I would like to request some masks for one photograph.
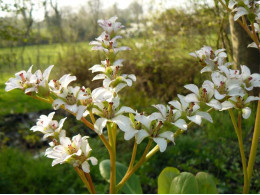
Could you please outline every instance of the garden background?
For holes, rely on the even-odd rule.
[[[124,104],[138,110],[150,113],[155,110],[151,104],[166,103],[175,98],[178,93],[183,94],[189,93],[183,86],[190,83],[200,84],[204,80],[199,72],[202,66],[188,54],[207,44],[214,49],[223,48],[227,50],[229,60],[238,65],[245,64],[249,66],[253,72],[258,72],[260,57],[256,49],[248,49],[247,45],[252,42],[243,31],[223,9],[217,0],[185,0],[179,1],[161,0],[131,0],[127,2],[102,0],[85,0],[72,2],[57,0],[0,0],[1,5],[0,22],[0,193],[87,193],[87,190],[73,168],[68,165],[58,165],[52,168],[51,161],[44,156],[44,152],[48,145],[46,141],[41,140],[41,134],[33,133],[29,130],[35,123],[37,118],[42,114],[47,114],[53,109],[48,105],[34,100],[17,90],[6,93],[4,89],[6,81],[15,73],[23,69],[27,70],[33,63],[35,71],[38,67],[42,70],[53,64],[55,65],[50,78],[58,78],[67,72],[78,77],[76,83],[93,89],[101,85],[100,81],[91,82],[93,75],[88,69],[103,60],[104,56],[101,52],[92,51],[88,43],[102,32],[97,23],[100,18],[109,18],[115,15],[124,26],[122,44],[131,47],[131,52],[121,52],[121,57],[125,59],[123,71],[137,75],[137,81],[134,86],[123,91],[122,98]],[[243,174],[237,139],[229,115],[224,112],[212,113],[214,124],[204,122],[202,126],[194,126],[176,140],[176,145],[170,145],[164,153],[158,153],[138,170],[137,174],[142,184],[144,193],[157,193],[157,178],[160,172],[167,166],[175,167],[182,171],[187,171],[195,174],[201,170],[210,173],[215,179],[219,193],[241,193],[243,184]],[[94,138],[89,140],[95,157],[100,161],[109,158],[97,136],[69,114],[62,111],[57,111],[59,118],[68,117],[64,129],[68,130],[69,135],[74,135],[79,132]],[[133,141],[125,142],[120,132],[117,149],[118,153],[118,161],[124,164],[129,163]],[[256,105],[253,104],[253,114],[243,124],[243,134],[246,154],[248,157],[254,124]],[[251,192],[260,194],[260,154],[258,150],[253,174]],[[98,165],[92,168],[97,193],[108,193],[109,187],[100,175]],[[144,147],[141,143],[139,157]]]

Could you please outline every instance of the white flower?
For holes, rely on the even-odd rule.
[[[233,8],[233,12],[237,12],[236,13],[234,16],[234,21],[238,20],[241,16],[249,14],[249,12],[247,11],[248,10],[243,7],[238,7],[234,9]]]
[[[189,103],[185,101],[185,97],[181,95],[178,94],[178,98],[180,99],[180,102],[176,100],[170,101],[169,104],[173,106],[177,109],[176,112],[179,112],[180,115],[187,118],[189,120],[199,125],[201,124],[203,118],[209,121],[209,122],[213,122],[213,121],[210,115],[206,112],[199,111],[200,108],[198,104],[194,102]]]
[[[201,73],[207,72],[211,72],[217,69],[217,67],[223,65],[228,66],[231,64],[229,63],[224,64],[224,60],[227,56],[227,55],[224,51],[226,50],[224,49],[219,49],[214,52],[211,47],[207,46],[203,46],[200,50],[193,52],[195,53],[190,53],[190,55],[198,59],[203,66],[205,66],[201,71]]]
[[[5,91],[9,91],[17,88],[21,89],[26,93],[32,92],[36,92],[37,90],[36,85],[37,79],[35,75],[31,73],[32,69],[32,65],[28,70],[27,72],[23,70],[15,74],[15,78],[11,78],[5,83],[6,87],[5,86]]]
[[[248,96],[240,97],[242,96],[238,96],[236,97],[232,97],[222,103],[222,110],[227,110],[233,108],[239,109],[242,110],[242,114],[243,118],[248,119],[251,113],[251,109],[248,107],[250,102],[253,101],[260,100],[260,98],[258,97],[251,96],[247,97]]]
[[[135,112],[132,108],[124,106],[119,109],[118,110],[119,102],[119,98],[114,98],[112,102],[97,103],[96,105],[97,107],[92,109],[92,112],[97,115],[101,116],[101,117],[97,119],[94,125],[95,130],[98,134],[102,134],[103,132],[104,127],[106,126],[107,122],[111,122],[116,123],[121,130],[124,131],[122,123],[127,122],[128,122],[128,117],[127,117],[122,114],[127,113],[135,113]]]
[[[239,95],[243,96],[245,94],[244,90],[240,87],[241,83],[239,79],[232,78],[235,76],[230,75],[230,78],[225,77],[224,75],[219,72],[213,72],[211,75],[212,80],[214,85],[210,84],[210,86],[215,86],[214,87],[214,95],[217,100],[221,100],[228,95],[229,96],[235,96]],[[209,80],[208,83],[212,83]],[[236,74],[235,72],[234,74]]]
[[[251,74],[250,69],[246,66],[245,65],[241,65],[241,74],[243,82],[243,84],[246,90],[250,91],[255,87],[260,87],[260,74],[257,73]]]
[[[55,166],[57,164],[69,163],[73,165],[74,167],[78,167],[81,166],[84,172],[89,173],[90,171],[90,166],[88,162],[89,161],[91,161],[92,165],[96,165],[97,163],[97,159],[93,157],[90,157],[90,153],[92,149],[90,147],[87,139],[88,137],[87,136],[81,137],[80,133],[72,138],[72,142],[68,137],[60,137],[60,145],[57,145],[46,150],[45,155],[49,158],[51,158],[55,160],[52,162],[52,166]]]
[[[199,89],[196,85],[192,84],[185,85],[184,87],[189,90],[193,92],[185,97],[185,101],[189,103],[193,102],[198,103],[202,102],[211,107],[217,110],[219,110],[221,109],[221,105],[219,101],[213,98],[214,94],[214,85],[213,83],[208,81],[204,81],[204,82],[201,89]]]
[[[176,110],[173,110],[173,106],[171,104],[171,107],[160,104],[156,105],[153,105],[154,107],[158,109],[159,112],[155,112],[151,114],[151,118],[152,117],[159,120],[163,122],[168,121],[175,126],[183,130],[187,130],[187,125],[185,121],[186,120],[180,119],[181,115],[181,113]]]
[[[71,82],[76,80],[76,76],[70,76],[70,74],[65,74],[67,75],[63,75],[59,80],[51,80],[49,83],[49,85],[51,89],[54,93],[58,94],[62,93],[64,89],[66,89],[69,84],[70,82],[71,84]]]
[[[54,111],[47,116],[45,115],[41,115],[36,124],[36,126],[34,126],[30,129],[35,132],[36,131],[42,132],[44,135],[43,139],[44,138],[45,139],[48,137],[52,137],[56,139],[60,136],[62,130],[63,124],[66,119],[66,118],[61,119],[60,122],[56,121],[57,120],[52,120],[55,113]]]
[[[160,152],[164,152],[166,150],[167,144],[167,140],[172,141],[174,144],[174,133],[170,131],[160,132],[160,128],[162,127],[163,123],[162,121],[157,121],[157,119],[153,117],[155,116],[149,115],[150,116],[145,116],[141,114],[136,114],[135,119],[141,123],[142,125],[142,129],[137,131],[135,134],[137,144],[140,144],[143,140],[144,138],[148,137],[152,137],[152,139],[158,144],[160,151]]]
[[[101,20],[103,19],[98,20],[98,23],[103,29],[105,31],[109,34],[114,33],[116,33],[119,29],[124,27],[120,22],[116,22],[117,18],[116,16],[113,17],[107,20]]]

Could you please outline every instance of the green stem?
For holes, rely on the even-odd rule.
[[[77,167],[75,167],[75,169],[78,174],[85,185],[87,189],[88,189],[91,194],[92,192],[92,191],[88,181],[85,176],[83,171]]]
[[[232,109],[230,109],[228,110],[234,127],[238,139],[240,152],[242,163],[244,178],[244,184],[243,193],[248,193],[249,189],[248,180],[247,171],[247,167],[245,155],[244,151],[242,135],[241,122],[241,112],[239,112],[238,119],[238,127]]]
[[[130,171],[133,166],[135,160],[137,149],[137,143],[135,139],[134,143],[134,147],[133,148],[131,160],[128,168],[127,172],[129,172],[129,169]]]
[[[114,130],[113,126],[116,125],[112,123],[108,123],[107,125],[107,129],[109,137],[109,142],[112,149],[109,153],[110,157],[110,194],[115,194],[116,192],[116,136],[114,140],[113,132],[112,131]]]
[[[145,159],[146,155],[148,152],[150,148],[152,143],[152,139],[149,139],[149,141],[141,158],[136,165],[128,170],[125,175],[116,187],[116,192],[117,192],[122,188],[125,183],[138,168],[146,161]]]
[[[96,192],[92,179],[90,174],[89,173],[85,173],[85,177],[86,176],[89,183],[90,188],[93,194],[96,194]]]
[[[259,99],[258,104],[256,118],[254,130],[253,138],[250,152],[248,165],[247,169],[248,173],[248,179],[250,185],[253,169],[255,161],[256,154],[257,152],[257,148],[260,135],[260,101]],[[260,98],[260,93],[259,96]]]

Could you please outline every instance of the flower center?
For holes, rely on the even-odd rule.
[[[68,146],[69,153],[72,154],[77,152],[77,149],[70,144]]]
[[[67,97],[66,95],[66,100],[69,105],[74,105],[76,103],[76,99],[73,94],[74,93],[68,93]]]

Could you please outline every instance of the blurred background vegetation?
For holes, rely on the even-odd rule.
[[[74,170],[68,165],[61,165],[51,168],[51,160],[44,157],[44,152],[49,143],[41,139],[41,135],[30,132],[30,128],[41,114],[47,114],[52,110],[51,106],[31,99],[19,91],[12,91],[7,94],[4,90],[4,83],[16,72],[22,69],[28,69],[32,63],[35,71],[38,67],[42,70],[51,64],[56,64],[50,78],[58,78],[65,73],[70,73],[78,77],[77,83],[92,88],[100,86],[100,82],[91,82],[93,76],[88,69],[104,59],[104,54],[90,50],[89,42],[98,36],[102,31],[97,24],[98,18],[107,18],[117,15],[120,21],[125,27],[122,34],[124,38],[120,44],[132,47],[131,52],[122,52],[119,56],[125,59],[123,71],[137,75],[137,83],[131,88],[125,89],[122,93],[122,100],[124,104],[138,110],[149,113],[153,111],[152,104],[165,103],[175,98],[178,93],[184,94],[188,92],[182,87],[189,83],[201,84],[205,77],[199,74],[201,68],[189,53],[199,49],[204,45],[208,45],[215,49],[224,47],[227,51],[229,60],[234,61],[236,65],[247,64],[254,72],[258,71],[260,60],[257,50],[247,48],[247,44],[251,42],[243,31],[222,8],[216,0],[188,0],[176,1],[177,6],[170,5],[171,0],[129,0],[127,6],[122,6],[122,1],[86,0],[76,7],[72,4],[64,6],[61,0],[0,0],[1,5],[0,22],[0,193],[88,193]],[[213,113],[214,124],[203,123],[201,127],[195,126],[182,136],[176,140],[176,145],[170,145],[165,153],[159,153],[141,167],[137,174],[140,178],[144,193],[157,193],[157,177],[164,167],[169,166],[175,167],[182,171],[188,171],[194,173],[205,171],[213,175],[220,193],[241,193],[243,181],[240,158],[237,140],[231,122],[227,113]],[[68,135],[73,136],[79,132],[91,136],[90,142],[96,156],[100,161],[109,158],[102,144],[94,134],[71,116],[61,111],[57,111],[57,119],[68,117],[64,129],[68,130]],[[119,133],[118,149],[118,161],[127,165],[130,159],[133,141],[125,142],[121,133]],[[252,136],[256,106],[254,104],[252,116],[243,124],[244,141],[246,153],[248,156]],[[251,193],[260,193],[260,156],[258,151],[252,181]],[[96,165],[93,169],[93,179],[99,193],[108,193],[108,186],[102,178]],[[140,144],[137,157],[141,155],[145,145]]]

